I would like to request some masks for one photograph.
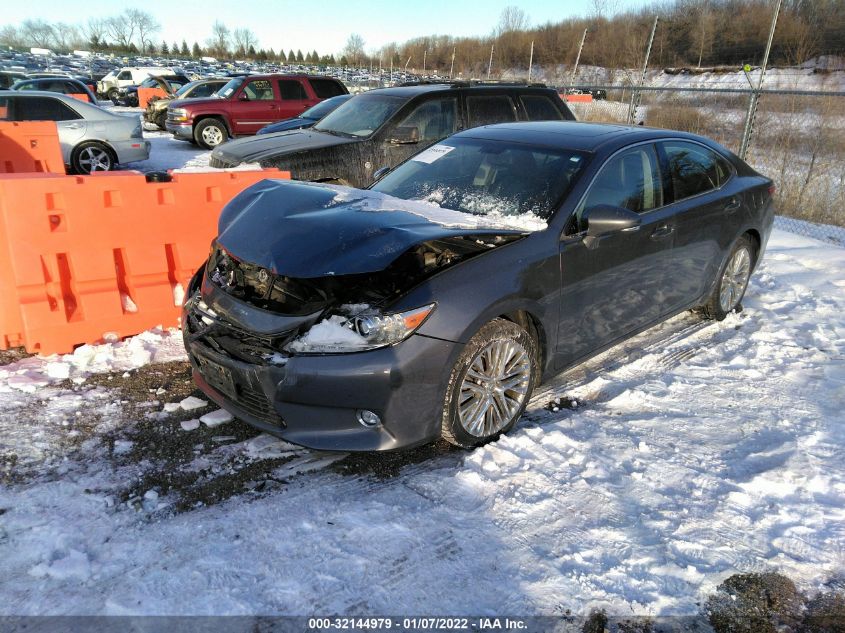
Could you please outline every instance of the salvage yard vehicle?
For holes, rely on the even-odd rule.
[[[301,129],[305,129],[311,127],[331,112],[347,101],[352,98],[352,94],[345,94],[327,99],[308,109],[301,114],[297,116],[268,125],[260,129],[256,134],[259,135]]]
[[[31,91],[46,91],[75,96],[75,98],[81,99],[93,104],[97,105],[97,100],[95,96],[88,86],[78,80],[67,77],[63,78],[57,78],[47,78],[27,79],[16,82],[11,88],[12,90]]]
[[[323,76],[270,74],[234,77],[210,99],[193,100],[168,109],[166,129],[177,138],[192,141],[207,149],[212,149],[231,137],[254,134],[265,125],[300,114],[324,99],[349,93],[343,83],[336,79]]]
[[[366,190],[323,184],[267,179],[243,191],[224,208],[209,259],[190,282],[183,310],[183,335],[197,385],[216,402],[245,422],[295,443],[325,450],[385,450],[409,447],[441,438],[467,448],[491,441],[514,426],[540,382],[675,314],[694,308],[713,320],[739,309],[749,278],[764,252],[773,222],[773,183],[718,144],[693,134],[639,127],[561,122],[527,122],[487,126],[461,132],[413,156]]]
[[[10,91],[0,90],[0,120],[13,121],[55,121],[64,162],[74,174],[88,174],[92,172],[113,170],[118,164],[149,159],[150,142],[143,140],[140,117],[119,115],[66,95],[41,91]]]
[[[160,129],[165,130],[166,126],[167,109],[171,103],[178,100],[185,99],[207,98],[212,96],[230,80],[227,79],[212,79],[196,80],[184,85],[168,97],[154,97],[150,99],[143,115],[145,121],[157,125]],[[180,107],[177,102],[176,107]]]
[[[117,96],[120,88],[139,84],[148,77],[154,75],[160,75],[172,73],[173,69],[161,67],[126,67],[119,70],[112,71],[105,75],[101,80],[97,82],[97,94],[106,97],[110,100],[114,100]]]
[[[257,162],[266,167],[273,166],[290,171],[294,179],[365,187],[372,182],[375,171],[382,167],[393,167],[413,154],[459,130],[494,123],[522,120],[575,120],[573,115],[554,90],[539,85],[513,84],[475,84],[456,82],[451,84],[419,84],[371,91],[354,97],[309,129],[265,135],[233,141],[217,147],[212,153],[209,166],[223,168],[233,167],[243,162]]]
[[[148,77],[138,84],[126,86],[119,88],[116,95],[111,98],[112,104],[130,107],[137,107],[139,104],[139,96],[138,92],[139,88],[159,88],[168,94],[173,95],[176,90],[191,82],[185,75],[177,74],[167,74],[165,75],[153,75]]]

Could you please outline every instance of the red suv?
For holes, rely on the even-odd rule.
[[[265,125],[284,119],[296,116],[324,99],[348,93],[346,87],[337,79],[322,76],[269,74],[234,77],[211,98],[188,100],[168,108],[166,129],[178,138],[192,141],[210,150],[231,137],[254,134]]]

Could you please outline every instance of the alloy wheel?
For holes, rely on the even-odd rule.
[[[201,133],[203,141],[210,146],[215,146],[220,144],[223,140],[223,132],[217,127],[212,125],[203,129]]]
[[[458,411],[459,420],[465,431],[474,437],[487,437],[504,429],[514,418],[521,409],[527,395],[531,374],[531,365],[528,351],[517,341],[510,339],[499,339],[491,342],[476,355],[466,373],[461,384]]]
[[[112,167],[112,159],[108,152],[100,147],[90,146],[82,149],[79,158],[79,164],[85,173],[89,173],[97,171],[109,171]]]
[[[751,257],[748,249],[743,247],[737,250],[729,261],[722,276],[720,292],[720,307],[725,312],[729,312],[735,308],[743,295],[749,280],[751,268]]]

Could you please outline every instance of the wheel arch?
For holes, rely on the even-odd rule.
[[[535,342],[538,354],[535,381],[539,384],[544,373],[545,368],[549,358],[547,334],[540,318],[527,309],[516,309],[505,313],[499,314],[497,318],[501,318],[513,322],[526,330]]]

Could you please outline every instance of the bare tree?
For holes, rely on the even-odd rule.
[[[694,42],[696,46],[698,54],[698,62],[697,67],[701,68],[702,61],[705,50],[712,47],[715,36],[715,17],[709,3],[709,0],[707,0],[698,8],[697,15],[696,26],[692,33]]]
[[[84,30],[89,44],[92,48],[96,49],[99,48],[105,44],[105,40],[108,33],[108,24],[106,19],[93,17],[88,19]]]
[[[215,51],[215,54],[220,57],[224,57],[228,55],[230,36],[230,30],[225,24],[216,20],[212,27],[212,35],[208,42],[208,47]]]
[[[15,48],[21,48],[24,44],[24,40],[19,29],[11,25],[7,25],[0,28],[0,45]]]
[[[79,27],[78,26],[60,22],[53,25],[53,39],[56,49],[64,51],[69,51],[81,44],[81,39]]]
[[[28,19],[23,22],[20,29],[23,40],[37,47],[47,48],[53,45],[54,37],[54,33],[52,25],[42,19]]]
[[[138,35],[139,42],[142,52],[152,45],[153,36],[161,30],[161,26],[150,13],[136,9],[127,9],[126,13],[131,21],[133,21]]]
[[[497,36],[517,31],[522,31],[527,29],[529,25],[528,15],[521,9],[515,6],[509,6],[502,10],[495,32]]]
[[[131,10],[128,10],[123,13],[107,19],[107,26],[108,34],[112,41],[120,47],[125,50],[129,49],[136,35],[136,24],[128,14]]]
[[[250,48],[254,49],[258,44],[258,39],[254,32],[247,28],[238,28],[233,31],[232,36],[233,43],[238,55],[244,56],[249,53]]]
[[[348,60],[352,60],[355,65],[359,65],[361,59],[365,58],[365,52],[364,48],[365,44],[363,37],[356,33],[351,33],[348,38],[342,53]]]

